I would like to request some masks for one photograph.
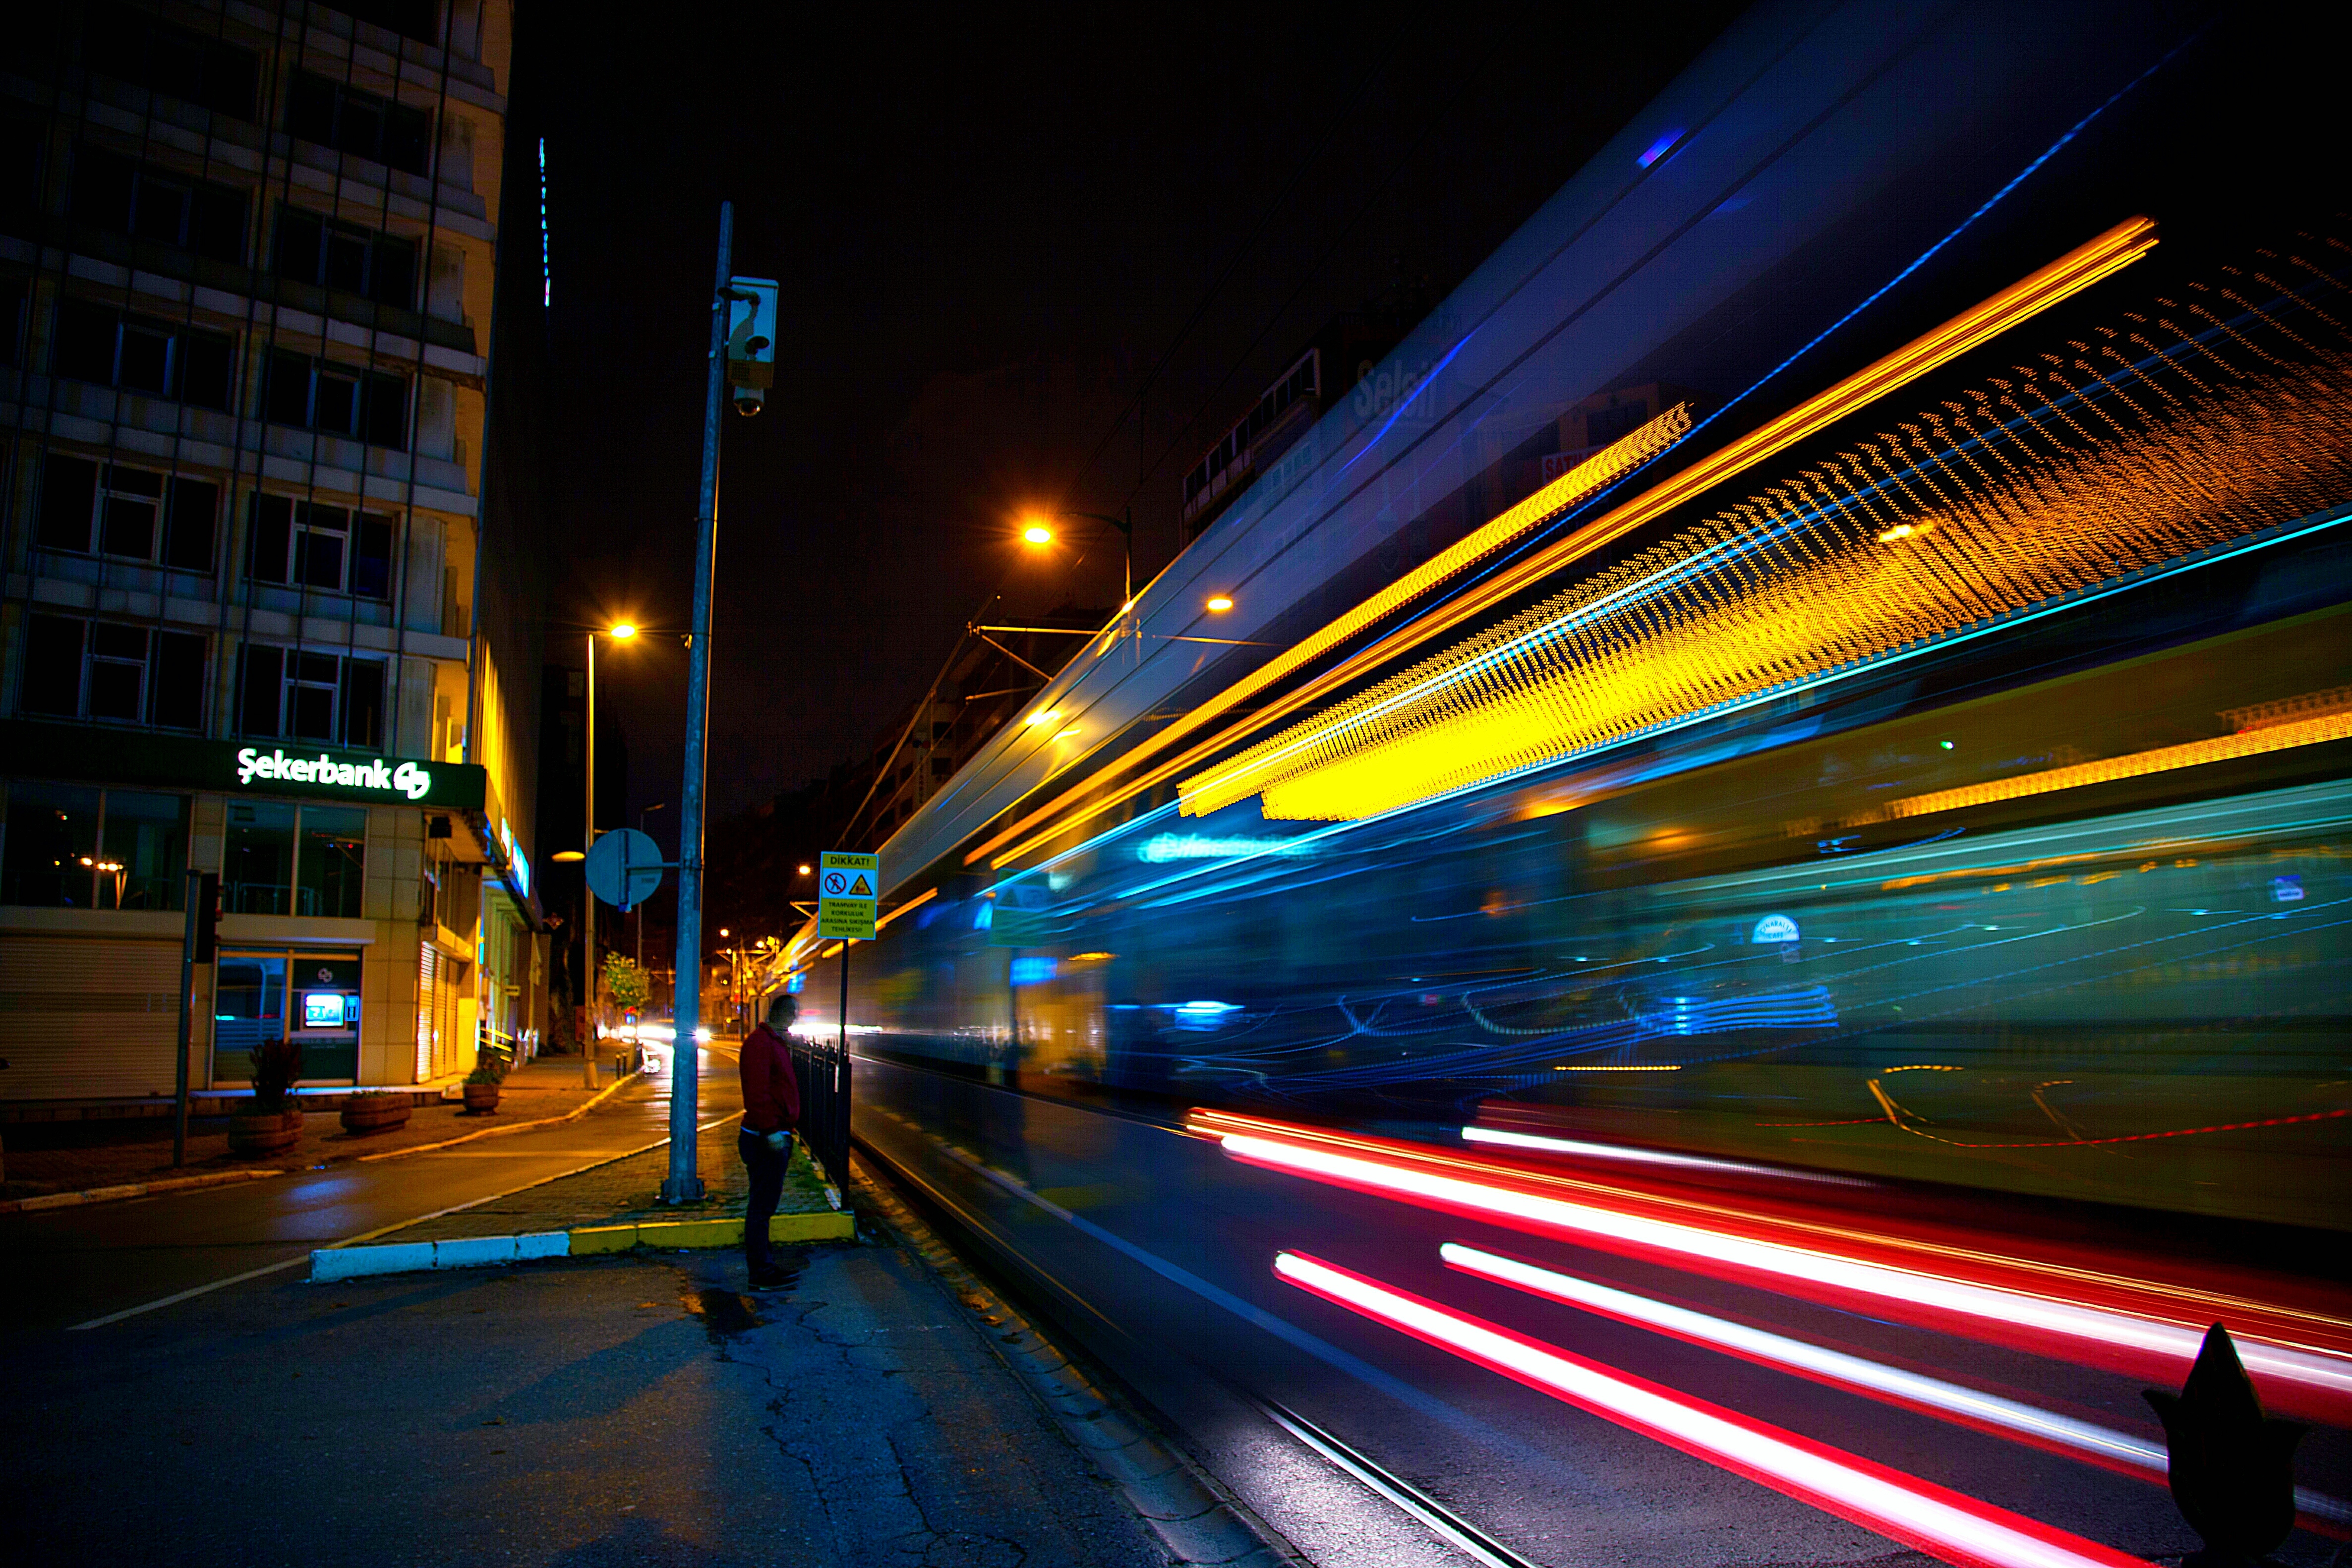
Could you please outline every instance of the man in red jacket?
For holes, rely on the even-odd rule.
[[[801,1107],[787,1036],[797,1016],[797,1003],[790,994],[778,994],[768,1002],[765,1021],[743,1041],[739,1061],[744,1114],[738,1147],[750,1173],[750,1197],[745,1223],[744,1248],[752,1288],[773,1289],[784,1283],[787,1277],[775,1268],[771,1258],[770,1221],[777,1207]]]

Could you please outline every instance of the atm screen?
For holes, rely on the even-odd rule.
[[[303,994],[301,998],[303,1013],[302,1027],[309,1029],[341,1029],[346,1022],[345,998],[340,992],[313,992]]]

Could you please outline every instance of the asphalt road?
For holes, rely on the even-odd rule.
[[[2139,1392],[2152,1379],[2031,1346],[1920,1324],[1900,1302],[1886,1312],[1821,1301],[1666,1257],[1628,1255],[1243,1163],[1215,1144],[1141,1117],[887,1061],[858,1061],[856,1133],[1031,1301],[1160,1409],[1235,1493],[1325,1568],[1372,1568],[1452,1556],[1442,1533],[1448,1520],[1531,1562],[1631,1568],[1926,1562],[1885,1536],[1277,1279],[1276,1253],[1306,1253],[1667,1391],[2148,1561],[2173,1560],[2198,1547],[2156,1473],[2131,1472],[1874,1397],[1444,1267],[1441,1244],[1468,1244],[1642,1298],[2112,1430],[2161,1449],[2162,1435]],[[2339,1500],[2352,1496],[2352,1434],[2323,1424],[2303,1439],[2296,1479]],[[1868,1234],[1878,1197],[1865,1188],[1816,1203],[1801,1189],[1771,1201],[1780,1215]],[[1338,1480],[1335,1464],[1276,1427],[1271,1410],[1308,1424],[1406,1500]],[[2345,1291],[2326,1281],[2270,1281],[2305,1305],[2344,1316]],[[2298,1531],[2276,1559],[2293,1564],[2326,1563],[2337,1542]],[[2133,1252],[2128,1237],[2080,1252],[2101,1263]],[[1998,1253],[2018,1238],[1957,1229],[1955,1234]],[[1734,1209],[1765,1201],[1736,1187],[1717,1196]]]
[[[121,1203],[0,1215],[0,1334],[69,1328],[190,1291],[266,1284],[300,1272],[309,1251],[533,1183],[667,1137],[670,1100],[667,1077],[646,1077],[574,1122],[402,1158],[339,1166],[268,1181],[174,1193]],[[699,1062],[698,1120],[708,1123],[740,1109],[732,1055],[706,1049]]]

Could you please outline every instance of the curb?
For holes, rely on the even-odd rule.
[[[513,1235],[378,1244],[317,1249],[310,1254],[311,1282],[409,1272],[496,1266],[541,1259],[615,1254],[641,1247],[667,1249],[733,1248],[742,1243],[745,1221],[739,1218],[678,1221],[656,1221]],[[771,1220],[770,1239],[782,1244],[854,1239],[855,1221],[849,1213],[777,1215]]]
[[[0,1200],[0,1213],[25,1212],[126,1199],[170,1192],[265,1179],[292,1173],[280,1168],[236,1171],[112,1186],[73,1192],[40,1195],[18,1199]]]
[[[603,1090],[584,1103],[565,1113],[520,1123],[494,1126],[438,1142],[356,1156],[351,1163],[368,1163],[436,1151],[482,1139],[516,1134],[572,1121],[587,1113],[624,1088],[630,1086],[637,1081],[633,1077],[621,1080]]]
[[[1182,1454],[1093,1383],[1063,1352],[968,1270],[920,1218],[874,1176],[872,1158],[861,1151],[851,1157],[862,1198],[974,1320],[991,1346],[1066,1436],[1112,1485],[1179,1568],[1298,1568],[1305,1561],[1275,1531]]]

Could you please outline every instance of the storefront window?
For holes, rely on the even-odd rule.
[[[9,786],[4,855],[0,855],[0,903],[91,908],[95,896],[94,869],[98,852],[101,792],[95,788],[17,781]]]
[[[265,1043],[290,1038],[302,1046],[301,1081],[311,1084],[356,1081],[361,1015],[361,961],[352,953],[222,951],[215,1032],[214,1082],[227,1087],[250,1079],[252,1052]]]
[[[304,805],[300,810],[298,913],[304,915],[354,918],[362,915],[367,812],[363,808],[342,808]]]
[[[223,909],[235,914],[281,915],[290,913],[294,862],[295,807],[285,803],[233,801],[228,804],[222,883]]]
[[[187,798],[181,796],[18,780],[7,784],[8,814],[0,866],[0,903],[79,908],[170,910],[183,907],[186,846]]]
[[[182,796],[110,789],[105,792],[98,906],[165,911],[184,907],[188,801]]]
[[[251,1053],[262,1045],[285,1038],[287,961],[285,956],[223,952],[219,958],[214,1042],[215,1082],[225,1085],[239,1083],[251,1076]]]

